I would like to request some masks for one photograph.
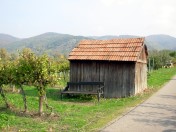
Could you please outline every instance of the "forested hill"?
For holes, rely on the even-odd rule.
[[[108,35],[106,36],[87,36],[89,37],[83,36],[75,36],[66,34],[62,34],[49,32],[40,35],[24,39],[20,39],[9,35],[4,34],[0,34],[0,48],[4,48],[8,49],[9,52],[15,52],[23,48],[30,48],[35,52],[40,54],[45,52],[51,54],[56,52],[62,54],[66,54],[67,56],[69,52],[77,45],[80,40],[85,39],[106,39],[123,38],[140,37],[138,36],[125,35],[115,36]],[[176,38],[166,35],[149,35],[151,36],[146,36],[146,40],[149,50],[155,49],[159,50],[166,49],[172,50],[176,50]]]
[[[20,40],[20,39],[7,34],[4,34],[0,33],[0,47],[8,46],[9,44],[9,47],[12,43],[17,41]]]
[[[167,49],[170,50],[176,50],[176,38],[173,37],[168,35],[163,35],[157,34],[159,35],[153,35],[147,36],[145,37],[146,43],[150,51],[152,49],[161,50]],[[92,36],[92,38],[97,39],[101,39],[105,40],[106,39],[121,38],[134,38],[139,37],[141,36],[126,35],[114,36],[109,35],[105,36],[101,36],[97,37],[98,36]]]
[[[149,35],[151,36],[147,36],[146,39],[150,45],[157,49],[161,50],[163,49],[176,50],[176,38],[168,35]]]
[[[40,54],[45,52],[51,54],[55,52],[59,52],[61,54],[68,54],[68,51],[69,53],[71,49],[73,49],[78,42],[83,39],[88,39],[88,38],[81,36],[76,36],[64,34],[52,33],[45,33],[34,37],[28,38],[13,42],[9,45],[9,44],[6,46],[2,46],[7,49],[9,50],[7,51],[14,52],[20,50],[27,47],[28,48],[30,48],[35,52]]]

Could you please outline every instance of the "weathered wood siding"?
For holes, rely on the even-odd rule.
[[[117,98],[129,96],[135,94],[135,62],[131,62],[105,61],[78,61],[74,60],[76,61],[70,61],[70,80],[71,82],[88,81],[94,81],[94,82],[98,81],[102,81],[105,83],[104,92],[104,96],[107,98]],[[85,86],[84,88],[78,89],[76,86],[71,88],[81,90],[88,90],[93,88],[91,87]]]
[[[143,92],[147,87],[147,65],[144,63],[136,63],[136,67],[135,80],[135,94]]]
[[[147,87],[147,60],[146,49],[144,48],[146,48],[145,46],[142,50],[138,60],[136,63],[135,68],[135,94],[143,92]]]

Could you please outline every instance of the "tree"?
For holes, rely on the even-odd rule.
[[[6,49],[5,48],[1,48],[0,51],[0,57],[2,61],[7,60],[8,60],[10,56],[9,55]]]
[[[46,87],[49,85],[53,85],[57,83],[57,72],[56,65],[55,65],[53,60],[51,59],[46,55],[41,55],[43,56],[37,57],[35,65],[33,68],[34,72],[33,83],[35,87],[36,85],[37,91],[38,89],[39,99],[39,115],[42,115],[43,111],[43,104],[45,100],[46,102]],[[48,106],[47,102],[45,103],[48,109],[49,108],[50,108],[52,113],[52,108]]]
[[[149,58],[150,62],[149,63],[152,68],[155,69],[162,68],[160,67],[165,66],[169,61],[170,63],[171,57],[169,55],[170,51],[168,50],[163,50],[159,51],[155,50],[154,51],[150,51],[149,54]]]
[[[176,63],[176,51],[171,51],[173,52],[169,52],[171,53],[169,54],[172,58],[172,62],[175,63]]]
[[[46,106],[52,110],[52,109],[48,104],[46,101],[46,87],[49,85],[54,85],[57,81],[57,73],[56,66],[53,60],[48,57],[47,55],[37,56],[33,53],[32,53],[30,49],[24,49],[20,54],[16,71],[16,85],[17,85],[21,88],[22,96],[23,94],[24,106],[26,112],[27,110],[26,98],[25,93],[23,87],[24,84],[33,85],[37,88],[39,97],[39,115],[42,115],[43,111],[43,104],[45,101]]]
[[[52,111],[52,107],[49,106],[47,102],[46,91],[47,86],[51,86],[56,84],[58,80],[57,75],[58,70],[62,71],[68,69],[69,69],[68,64],[66,61],[62,62],[62,65],[60,65],[59,70],[57,66],[58,63],[52,59],[47,56],[48,55],[37,56],[29,49],[24,49],[19,53],[19,57],[11,59],[0,59],[0,92],[5,102],[7,107],[11,107],[10,106],[7,101],[6,97],[2,88],[3,85],[11,84],[15,85],[21,89],[21,93],[23,97],[24,107],[24,112],[27,112],[28,106],[27,108],[27,104],[26,95],[22,85],[32,85],[36,87],[38,91],[39,101],[39,115],[42,115],[43,111],[43,105],[45,102],[46,107]]]
[[[6,108],[10,108],[10,104],[8,102],[3,89],[3,85],[5,85],[9,83],[9,76],[8,72],[9,74],[10,65],[7,64],[9,63],[2,63],[1,59],[0,62],[0,93],[6,105]]]
[[[3,98],[6,104],[7,108],[11,107],[10,106],[7,101],[7,99],[5,95],[4,91],[2,87],[4,86],[2,85],[9,85],[9,83],[11,87],[14,82],[15,78],[15,73],[14,75],[15,69],[15,60],[10,60],[10,57],[7,51],[5,51],[7,50],[3,48],[1,49],[0,50],[0,87],[1,87],[0,89],[1,95]],[[13,92],[13,89],[12,90]]]
[[[24,49],[19,55],[19,59],[17,61],[16,69],[14,70],[15,72],[15,80],[14,84],[21,89],[21,93],[23,97],[24,107],[24,112],[27,112],[28,108],[27,105],[27,101],[26,96],[23,86],[24,85],[30,84],[35,81],[33,79],[34,73],[34,72],[33,68],[36,62],[36,58],[37,58],[33,52],[29,49]]]
[[[170,56],[174,58],[176,58],[176,51],[173,51],[169,53]]]

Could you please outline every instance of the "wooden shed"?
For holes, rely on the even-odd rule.
[[[99,81],[104,82],[105,87],[104,88],[104,98],[117,98],[130,96],[141,92],[147,88],[147,57],[148,55],[147,48],[144,42],[145,38],[129,38],[125,39],[101,40],[82,40],[77,47],[74,48],[69,55],[70,67],[70,82],[95,82]]]

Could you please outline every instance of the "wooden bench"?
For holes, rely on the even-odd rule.
[[[63,94],[82,94],[93,95],[97,95],[98,101],[99,103],[100,97],[102,94],[103,96],[104,88],[104,82],[67,82],[67,86],[65,87],[63,91],[61,91],[61,100],[63,97],[62,98]],[[88,89],[89,90],[85,89],[88,87],[92,87]]]

